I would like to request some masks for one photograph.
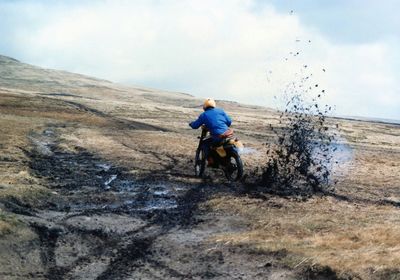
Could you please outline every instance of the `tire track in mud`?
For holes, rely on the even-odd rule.
[[[139,238],[135,239],[128,244],[125,248],[120,248],[118,254],[110,263],[110,264],[104,272],[99,275],[96,279],[100,280],[113,279],[124,279],[121,277],[129,277],[129,272],[132,272],[138,264],[134,265],[136,261],[145,259],[149,254],[149,248],[152,244],[155,238],[147,237],[144,238]]]
[[[40,255],[43,265],[49,269],[46,276],[47,278],[60,279],[59,276],[64,275],[66,268],[57,267],[56,263],[55,250],[58,238],[62,234],[62,230],[59,228],[49,228],[42,224],[35,223],[30,225],[34,229],[38,236],[40,241],[41,249]]]
[[[31,160],[30,165],[32,174],[44,180],[49,187],[58,193],[45,202],[33,215],[31,210],[19,212],[31,214],[24,218],[38,236],[40,243],[42,265],[46,268],[47,273],[45,277],[49,279],[85,279],[88,274],[97,275],[97,279],[124,279],[145,263],[158,263],[152,256],[150,249],[155,239],[167,233],[176,226],[187,226],[193,223],[193,215],[197,208],[197,204],[205,199],[205,194],[201,189],[186,185],[182,187],[171,181],[157,182],[155,178],[148,178],[138,181],[122,168],[113,166],[85,150],[74,153],[61,150],[58,145],[57,128],[49,127],[41,134],[32,135],[37,147],[27,153]],[[160,266],[158,270],[163,270],[172,277],[184,278],[184,275],[165,266]],[[132,230],[125,223],[138,221],[144,222]],[[121,225],[114,224],[109,221],[108,215],[115,220],[121,219]],[[105,183],[112,176],[116,176],[109,186]],[[101,268],[90,270],[97,263]],[[79,247],[87,248],[80,253]],[[24,205],[19,205],[20,209],[25,209]],[[173,188],[181,190],[173,192]],[[94,219],[100,220],[94,223]],[[123,229],[115,228],[119,226]]]

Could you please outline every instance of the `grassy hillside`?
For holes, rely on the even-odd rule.
[[[267,189],[248,190],[245,184],[231,186],[218,171],[205,181],[193,177],[193,157],[199,132],[191,130],[187,124],[201,112],[201,100],[187,94],[136,87],[129,87],[77,74],[35,67],[0,55],[0,233],[2,240],[0,244],[0,275],[9,279],[32,278],[45,278],[55,271],[63,278],[87,279],[85,275],[108,275],[124,267],[123,272],[132,277],[164,278],[189,277],[192,270],[205,277],[209,271],[223,278],[246,277],[251,280],[282,275],[287,279],[324,279],[319,277],[341,277],[369,279],[400,279],[400,214],[400,125],[340,119],[331,119],[329,123],[339,123],[343,154],[337,154],[339,163],[335,168],[336,193],[329,196],[316,196],[311,198],[285,197],[269,194]],[[266,163],[266,144],[275,141],[273,129],[281,128],[277,111],[220,100],[220,105],[232,116],[236,133],[254,152],[243,155],[249,182],[252,170]],[[110,218],[112,214],[117,228],[132,224],[146,224],[149,228],[139,232],[144,241],[138,245],[131,242],[134,231],[127,230],[116,237],[109,233]],[[145,245],[152,249],[152,261],[164,264],[156,268],[146,256],[123,259],[127,249]],[[47,239],[53,227],[61,228],[52,252],[38,229],[46,228]],[[133,201],[161,201],[163,209],[139,210]],[[94,214],[98,220],[96,230],[89,231],[81,221],[67,222],[77,216],[88,222]],[[95,253],[91,238],[111,249]],[[165,188],[173,194],[162,194],[161,188]],[[136,220],[126,223],[127,216]],[[54,262],[44,261],[50,255]],[[177,208],[167,206],[177,202]]]

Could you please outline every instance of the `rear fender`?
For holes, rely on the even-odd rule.
[[[226,152],[227,153],[238,152],[238,150],[236,146],[232,144],[227,144],[223,146],[223,147]]]
[[[237,138],[235,139],[231,139],[229,142],[229,144],[233,145],[236,150],[237,153],[238,151],[238,153],[242,151],[244,147],[243,143],[239,140]]]

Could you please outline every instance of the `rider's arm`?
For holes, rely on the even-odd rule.
[[[188,124],[194,129],[197,129],[202,125],[204,124],[203,115],[202,113],[198,118],[198,119]]]

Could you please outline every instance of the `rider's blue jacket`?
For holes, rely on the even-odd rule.
[[[192,122],[189,125],[194,129],[198,129],[201,125],[205,125],[210,132],[210,133],[214,140],[219,138],[217,137],[227,131],[231,124],[231,119],[222,109],[218,108],[208,108],[199,116],[197,120]]]

